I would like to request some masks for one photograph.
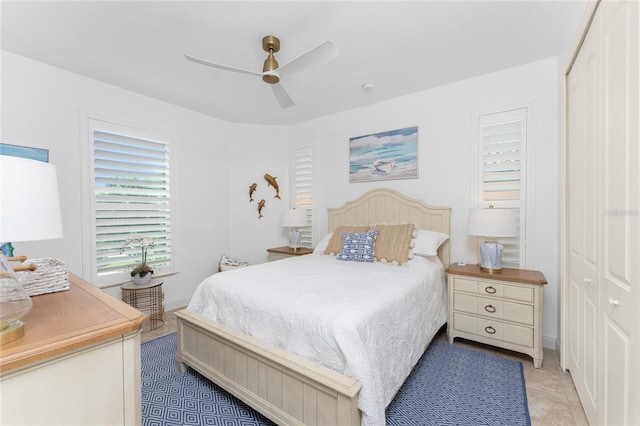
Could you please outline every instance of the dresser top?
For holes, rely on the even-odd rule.
[[[485,272],[481,270],[479,265],[475,264],[466,264],[462,265],[458,264],[453,264],[445,270],[447,273],[451,274],[496,280],[522,283],[540,285],[544,285],[548,283],[543,273],[539,271],[521,269],[503,268],[501,272]]]
[[[22,318],[25,323],[25,335],[17,340],[0,346],[0,374],[21,367],[26,366],[88,346],[115,338],[135,331],[141,328],[145,315],[127,304],[107,294],[73,274],[69,274],[70,288],[66,290],[32,297],[33,306],[30,312]]]

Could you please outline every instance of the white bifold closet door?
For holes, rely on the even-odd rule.
[[[603,1],[598,4],[584,39],[567,74],[566,83],[566,175],[565,195],[562,324],[563,329],[562,350],[563,367],[570,371],[590,424],[625,425],[640,424],[640,203],[639,78],[639,3],[635,1]]]

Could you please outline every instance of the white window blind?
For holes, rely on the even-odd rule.
[[[313,148],[302,148],[293,150],[294,177],[295,201],[296,206],[306,209],[307,219],[307,226],[299,228],[301,236],[301,246],[313,248],[313,229],[312,225],[313,211]]]
[[[90,120],[90,135],[92,163],[92,228],[95,278],[99,286],[130,280],[129,271],[141,262],[141,248],[139,244],[129,245],[126,249],[120,250],[129,235],[136,234],[143,237],[151,237],[153,242],[147,253],[147,264],[153,269],[156,276],[174,271],[172,255],[172,219],[169,150],[168,144],[138,130],[94,120]]]
[[[496,208],[513,209],[516,217],[519,236],[511,238],[500,238],[500,243],[504,245],[503,265],[507,267],[524,267],[525,239],[525,211],[524,207],[527,128],[527,111],[525,107],[516,110],[495,113],[480,116],[478,128],[480,172],[478,189],[480,194],[479,207],[487,208],[492,205]]]

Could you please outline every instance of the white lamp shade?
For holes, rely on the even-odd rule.
[[[0,155],[0,242],[20,242],[60,238],[63,237],[56,169],[54,165],[34,160],[10,156]]]
[[[513,209],[496,209],[492,208],[486,209],[478,208],[470,210],[467,232],[470,235],[488,237],[512,237],[518,235]]]
[[[297,227],[306,226],[307,224],[306,209],[288,209],[284,214],[282,218],[282,227]]]

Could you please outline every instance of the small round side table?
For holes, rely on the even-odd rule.
[[[151,281],[150,283],[142,285],[138,285],[132,282],[121,286],[122,294],[122,300],[137,309],[144,313],[148,316],[148,321],[144,322],[142,331],[147,332],[161,327],[164,323],[163,315],[164,311],[163,303],[164,298],[164,294],[162,290],[163,281]]]

